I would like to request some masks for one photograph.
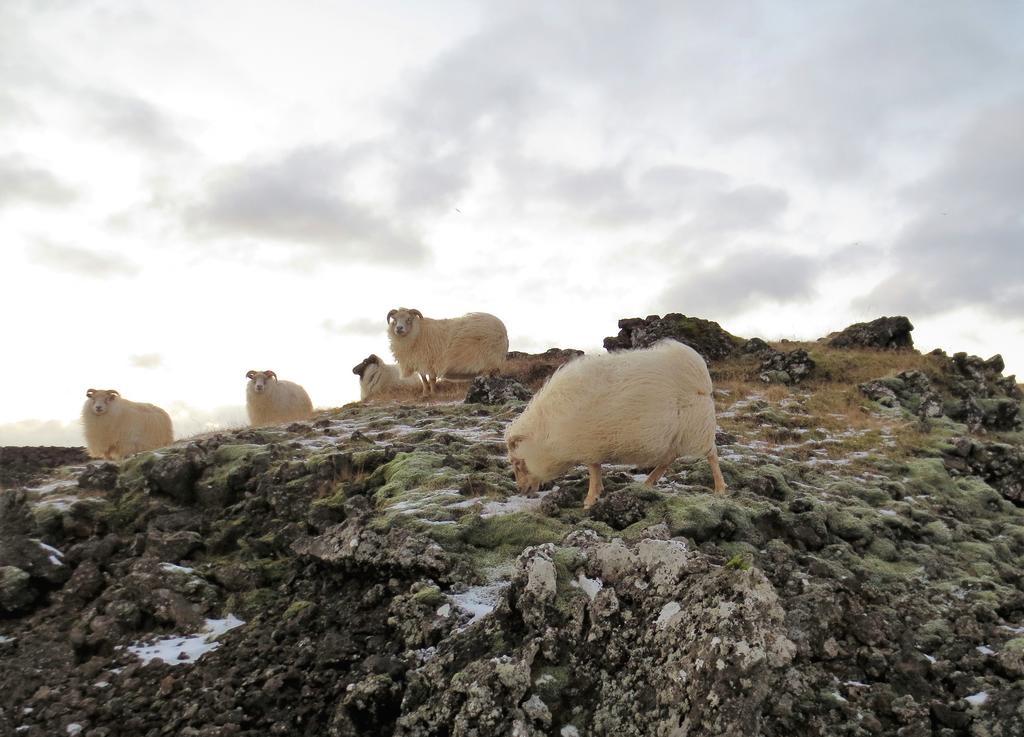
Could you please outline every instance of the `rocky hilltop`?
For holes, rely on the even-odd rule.
[[[23,450],[0,495],[0,734],[33,737],[292,735],[771,735],[868,735],[1009,737],[1024,734],[1024,445],[1020,387],[996,359],[918,353],[889,333],[878,348],[862,324],[838,342],[771,344],[714,332],[718,324],[674,315],[625,322],[622,349],[683,330],[689,343],[707,340],[719,416],[719,449],[730,496],[714,497],[706,462],[676,463],[655,489],[641,486],[644,468],[607,468],[604,499],[584,513],[585,471],[579,469],[530,498],[517,494],[506,459],[502,433],[541,380],[475,382],[470,401],[345,406],[296,425],[211,434],[112,464],[46,454],[33,471]]]

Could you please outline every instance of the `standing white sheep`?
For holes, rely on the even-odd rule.
[[[506,434],[509,456],[519,489],[533,492],[544,482],[563,474],[576,464],[587,464],[591,476],[584,508],[592,507],[602,492],[601,464],[608,462],[654,468],[644,483],[652,487],[677,457],[705,457],[711,466],[716,494],[723,494],[726,488],[718,462],[715,435],[716,422],[711,380],[704,359],[695,351],[682,343],[666,340],[649,349],[581,357],[562,366],[537,393],[520,416],[509,425]]]
[[[386,364],[375,354],[371,354],[359,364],[353,368],[353,373],[360,377],[360,385],[361,401],[366,401],[372,398],[388,394],[407,392],[411,393],[421,391],[421,381],[416,377],[402,377],[398,366],[394,364]]]
[[[509,344],[506,328],[500,319],[488,313],[470,313],[459,318],[441,319],[425,318],[418,309],[397,308],[390,311],[387,316],[389,340],[392,352],[399,365],[403,378],[415,372],[419,374],[424,397],[433,392],[439,377],[452,375],[464,377],[499,371],[504,365]]]
[[[290,381],[278,380],[275,371],[259,371],[251,370],[245,375],[249,379],[246,390],[247,410],[251,426],[260,426],[307,419],[314,413],[312,403],[306,391],[299,385]]]
[[[135,402],[122,398],[117,390],[101,390],[89,388],[86,393],[87,399],[82,408],[82,421],[88,453],[93,458],[117,460],[139,452],[169,445],[173,442],[173,428],[170,416],[162,409],[152,404]]]

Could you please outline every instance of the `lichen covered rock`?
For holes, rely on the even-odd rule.
[[[663,316],[653,315],[643,318],[627,318],[618,321],[619,332],[617,336],[604,338],[604,348],[609,351],[647,348],[665,338],[670,338],[690,346],[704,357],[706,361],[720,360],[733,353],[744,341],[724,330],[718,323],[676,313],[670,313]]]

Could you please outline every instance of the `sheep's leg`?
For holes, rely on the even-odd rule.
[[[428,375],[429,386],[430,388],[430,393],[434,394],[436,390],[436,385],[438,378],[436,374]]]
[[[712,472],[714,483],[714,490],[717,495],[724,495],[727,488],[720,468],[718,459],[717,448],[713,447],[707,457]]]
[[[670,463],[665,463],[654,468],[644,482],[644,485],[650,487],[654,487],[670,466]]]
[[[430,391],[429,378],[427,374],[421,373],[417,373],[420,380],[422,389],[421,393],[421,397],[429,397]]]
[[[589,509],[597,500],[600,496],[603,490],[603,484],[600,464],[593,464],[588,466],[589,470],[590,478],[588,493],[584,502],[584,509]]]

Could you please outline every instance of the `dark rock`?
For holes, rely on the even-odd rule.
[[[840,348],[913,349],[913,340],[911,334],[913,327],[909,319],[903,316],[893,317],[882,317],[867,323],[857,323],[849,326],[837,334],[829,337],[828,344],[833,347]]]
[[[748,340],[738,348],[738,352],[742,354],[757,355],[774,353],[776,351],[769,344],[762,339],[756,337]]]
[[[515,401],[528,401],[532,395],[530,391],[516,380],[504,377],[496,376],[494,377],[476,377],[472,382],[465,398],[464,402],[468,404],[474,403],[492,405],[503,404]]]
[[[953,446],[944,452],[942,461],[951,475],[972,475],[979,476],[1006,498],[1019,506],[1024,506],[1024,448],[1008,444],[995,442],[986,442],[976,439],[963,437],[956,440]]]
[[[643,519],[648,505],[641,494],[635,488],[618,491],[604,495],[594,504],[590,511],[591,517],[599,521],[604,522],[614,529],[621,530]]]
[[[190,504],[196,499],[195,482],[199,475],[200,470],[192,459],[180,454],[172,454],[158,458],[152,465],[147,474],[156,492],[166,495],[183,504]]]
[[[175,563],[182,560],[190,558],[192,554],[204,547],[203,539],[197,532],[188,530],[181,530],[173,532],[164,532],[157,530],[151,530],[147,532],[146,547],[146,552],[161,561]]]
[[[1003,360],[998,354],[986,360],[960,352],[948,359],[945,365],[945,377],[951,397],[944,405],[944,412],[953,419],[965,423],[973,430],[986,429],[1004,431],[1012,431],[1024,427],[1020,407],[1023,396],[1014,376],[1002,376]]]
[[[25,571],[15,566],[3,565],[0,569],[0,613],[13,613],[30,605],[36,599],[36,593],[31,584],[31,576]]]
[[[895,376],[866,382],[859,385],[860,391],[870,399],[890,408],[902,408],[923,419],[938,417],[943,414],[943,401],[934,389],[928,376],[921,371],[911,370],[899,373]]]
[[[618,336],[604,338],[604,348],[609,351],[625,350],[649,347],[662,339],[669,338],[676,340],[692,347],[708,361],[716,361],[731,355],[744,341],[724,330],[718,323],[675,313],[670,313],[661,317],[654,315],[643,318],[630,318],[619,320],[618,325],[620,329]]]
[[[40,582],[52,586],[60,586],[70,577],[70,571],[62,560],[63,554],[39,541],[22,536],[9,536],[0,540],[0,566],[14,566],[28,573],[35,582]]]
[[[82,488],[109,491],[115,488],[119,472],[118,464],[107,462],[89,464],[83,472],[78,477],[78,485]]]
[[[798,349],[787,353],[774,351],[764,357],[760,367],[760,377],[763,382],[770,383],[797,384],[811,376],[816,365],[805,349]]]

